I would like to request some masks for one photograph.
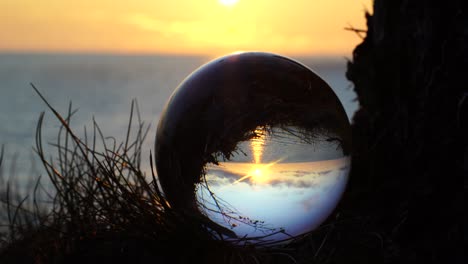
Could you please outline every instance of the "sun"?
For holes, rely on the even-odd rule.
[[[274,165],[276,163],[271,163],[267,164],[254,164],[252,168],[247,175],[248,179],[249,178],[250,182],[258,184],[268,184],[271,180],[271,176],[272,170],[271,172],[270,167]]]
[[[267,183],[268,181],[268,179],[265,166],[259,166],[257,167],[249,173],[250,177],[250,180],[255,183]]]
[[[238,3],[239,0],[219,0],[219,3],[225,6],[232,6]]]

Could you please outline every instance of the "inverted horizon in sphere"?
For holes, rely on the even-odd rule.
[[[234,231],[238,237],[247,237],[252,238],[265,236],[274,241],[278,241],[302,234],[312,230],[320,225],[336,206],[343,192],[347,182],[350,165],[350,157],[346,157],[338,159],[324,161],[289,163],[276,163],[261,172],[265,175],[255,175],[255,168],[259,164],[234,162],[223,162],[218,166],[212,165],[207,168],[206,183],[209,187],[209,192],[204,186],[199,186],[197,195],[202,204],[201,209],[205,214],[218,224]],[[238,180],[250,174],[252,176],[244,180]],[[262,164],[259,166],[268,166],[268,164]]]

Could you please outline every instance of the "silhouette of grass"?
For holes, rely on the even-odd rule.
[[[239,238],[240,243],[224,241],[212,222],[203,215],[174,210],[166,200],[154,172],[153,159],[149,154],[151,172],[147,175],[142,169],[142,151],[149,128],[141,119],[136,101],[132,101],[127,131],[124,141],[118,144],[116,138],[105,136],[94,119],[91,134],[84,127],[84,137],[80,139],[70,126],[72,116],[76,113],[70,102],[67,115],[63,117],[48,102],[37,89],[32,86],[60,123],[55,143],[50,144],[56,151],[54,159],[45,151],[42,133],[45,113],[41,113],[36,128],[36,144],[34,149],[43,165],[52,188],[43,186],[40,176],[24,196],[15,186],[14,180],[9,178],[5,183],[4,175],[0,173],[0,257],[0,263],[73,263],[110,261],[187,263],[302,263],[304,251],[299,250],[294,239],[287,245],[272,246],[266,238],[262,248],[245,238]],[[316,259],[326,241],[320,233],[329,233],[331,228],[324,228],[316,232],[322,244],[311,256]],[[3,165],[4,147],[0,153],[0,169]],[[296,237],[299,242],[304,237]]]

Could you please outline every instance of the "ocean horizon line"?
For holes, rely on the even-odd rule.
[[[235,51],[217,54],[177,53],[149,52],[131,52],[109,51],[59,51],[61,50],[53,51],[18,50],[0,50],[0,56],[66,56],[94,56],[117,57],[175,57],[198,58],[217,58],[222,56],[239,52],[264,52],[284,55],[284,56],[292,58],[311,58],[329,61],[339,61],[349,59],[351,55],[343,54],[290,54],[278,52],[255,50]]]

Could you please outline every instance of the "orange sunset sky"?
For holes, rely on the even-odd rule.
[[[289,55],[350,55],[353,49],[362,40],[354,33],[343,28],[350,26],[365,29],[364,10],[372,10],[372,0],[237,0],[131,0],[83,0],[77,1],[55,0],[0,0],[0,52],[95,52],[118,53],[153,53],[195,55],[216,55],[244,50],[255,50],[282,53]]]

